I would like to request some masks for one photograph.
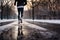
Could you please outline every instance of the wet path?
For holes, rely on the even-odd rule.
[[[39,29],[37,29],[36,25],[35,26],[36,28],[33,28],[33,25],[30,24],[28,24],[31,25],[31,27],[28,26],[27,23],[25,23],[25,22],[23,23],[23,29],[22,29],[23,31],[22,32],[23,32],[22,39],[21,39],[21,37],[20,38],[19,40],[60,40],[59,38],[60,38],[59,34],[57,32],[54,31],[52,31],[48,29],[48,30],[43,30],[43,29],[41,29],[39,30]],[[21,35],[20,36],[21,36]]]
[[[51,26],[51,24],[47,24],[47,25],[45,24],[43,25],[43,23],[34,22],[34,23],[33,22],[26,22],[26,21],[23,21],[23,23],[19,24],[19,27],[21,27],[22,24],[22,32],[23,34],[18,35],[17,40],[60,40],[60,34],[55,31],[49,29],[50,27],[49,26]],[[1,33],[1,35],[0,35],[0,40],[16,40],[16,39],[12,39],[12,35],[11,34],[13,33],[13,35],[14,35],[14,31],[12,32],[13,29],[14,29],[14,27],[8,30],[6,29],[7,31],[5,31],[3,30],[3,32]],[[46,25],[46,26],[44,27],[44,25]],[[12,27],[13,25],[11,25]],[[13,36],[14,38],[15,36]],[[48,25],[50,25],[48,26]],[[47,27],[49,27],[47,28]],[[3,36],[5,36],[3,37]],[[38,24],[39,24],[39,25]],[[56,25],[55,26],[56,26]],[[21,29],[20,30],[21,30]],[[16,33],[17,34],[17,33]],[[5,38],[5,39],[4,39]]]

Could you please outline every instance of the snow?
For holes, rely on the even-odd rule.
[[[2,19],[4,20],[0,20],[0,23],[3,22],[15,21],[17,21],[17,19]]]
[[[40,20],[36,19],[35,20],[29,19],[22,19],[26,21],[31,21],[40,22],[51,23],[56,24],[60,24],[60,20],[48,20],[38,19]]]

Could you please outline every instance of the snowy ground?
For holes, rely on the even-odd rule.
[[[37,19],[31,20],[33,19],[24,19],[22,20],[28,21],[32,21],[33,23],[33,21],[37,22],[41,22],[50,23],[56,24],[60,24],[60,20],[49,20]]]
[[[28,21],[32,21],[41,22],[52,23],[56,24],[60,24],[60,20],[49,20],[37,19],[31,20],[33,19],[24,19],[22,20]],[[2,22],[12,21],[16,21],[18,19],[10,19],[6,20],[8,19],[2,19],[4,20],[0,20],[0,24]]]
[[[0,23],[3,22],[15,21],[17,21],[17,19],[5,19],[1,20],[0,18]]]

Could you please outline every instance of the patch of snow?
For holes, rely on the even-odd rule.
[[[33,22],[31,21],[40,22],[51,23],[56,24],[60,24],[60,20],[46,20],[38,19],[40,20],[36,19],[35,20],[29,19],[22,19],[26,21],[30,21]]]

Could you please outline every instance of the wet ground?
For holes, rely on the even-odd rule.
[[[60,32],[59,31],[60,29],[58,29],[58,27],[60,28],[59,26],[57,26],[57,24],[54,26],[54,24],[38,23],[38,22],[34,22],[34,23],[33,22],[28,22],[28,23],[31,23],[31,24],[29,24],[31,27],[27,26],[27,24],[26,23],[22,24],[22,34],[21,31],[20,31],[20,34],[18,35],[17,40],[60,40],[60,34],[59,34]],[[8,30],[8,31],[4,31],[1,33],[1,35],[0,35],[0,40],[13,40],[11,35],[11,29]],[[31,24],[37,25],[41,27],[43,27],[49,30],[39,30],[40,29],[32,28],[33,25],[31,25]],[[18,25],[21,27],[21,24]],[[3,37],[4,35],[5,37]],[[25,24],[26,24],[26,25]],[[36,27],[36,26],[35,27]],[[57,29],[56,28],[57,28]],[[21,30],[21,29],[20,30]],[[4,39],[5,38],[5,39]]]
[[[23,26],[23,29],[22,29],[23,31],[22,32],[23,32],[22,39],[21,39],[21,37],[17,39],[20,40],[21,39],[21,40],[60,40],[60,34],[58,32],[51,30],[51,28],[49,26],[51,26],[53,28],[52,26],[54,24],[38,23],[38,22],[35,22],[33,23],[33,22],[29,22],[29,23],[35,24],[35,25],[39,25],[40,26],[41,25],[43,27],[45,26],[45,28],[47,28],[48,30],[39,30],[39,29],[35,29],[35,28],[28,27],[27,25],[25,25]],[[55,27],[58,27],[55,24],[54,29],[55,29]],[[33,25],[30,25],[33,26]],[[46,27],[47,26],[47,27]],[[49,28],[50,28],[50,29]],[[56,30],[57,30],[57,29]],[[21,35],[20,36],[21,36]]]
[[[53,32],[53,31],[43,31],[43,30],[37,30],[37,29],[30,28],[28,27],[28,28],[25,28],[25,30],[23,31],[23,37],[22,37],[22,40],[59,40],[59,35],[56,32]],[[19,40],[21,40],[19,39]],[[25,32],[25,33],[24,32]]]

